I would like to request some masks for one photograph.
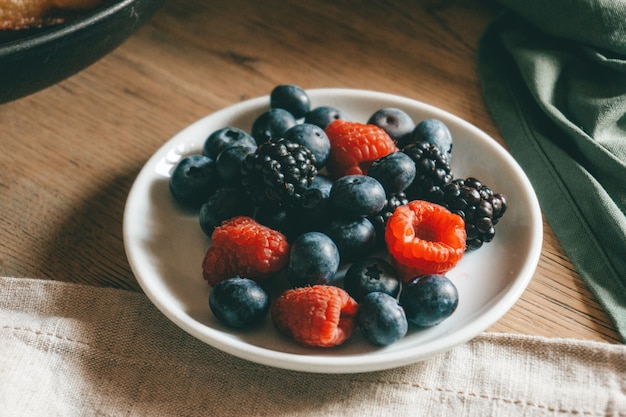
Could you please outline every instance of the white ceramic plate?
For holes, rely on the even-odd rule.
[[[498,225],[495,240],[476,251],[468,253],[448,275],[459,289],[459,307],[451,317],[439,325],[423,330],[412,328],[405,338],[387,347],[375,347],[367,343],[357,329],[344,345],[330,349],[305,348],[278,334],[268,318],[262,326],[252,331],[232,331],[219,323],[208,307],[209,288],[202,277],[201,263],[210,242],[200,229],[196,213],[182,211],[170,197],[168,186],[170,172],[181,157],[200,152],[204,141],[210,133],[222,127],[233,126],[249,130],[255,118],[269,107],[269,98],[265,97],[245,101],[212,114],[189,126],[163,145],[149,160],[138,176],[128,197],[124,219],[124,238],[128,259],[139,283],[151,301],[173,322],[187,332],[206,343],[231,354],[257,363],[293,370],[322,373],[355,373],[393,368],[425,359],[470,340],[496,322],[514,305],[529,283],[539,260],[543,235],[541,215],[537,198],[525,174],[512,157],[495,141],[476,127],[444,111],[407,98],[375,92],[345,89],[308,90],[313,106],[330,105],[344,110],[352,121],[366,122],[370,115],[380,108],[395,107],[403,109],[418,122],[426,118],[438,118],[447,124],[453,136],[452,172],[456,178],[477,177],[496,192],[506,193],[510,208]]]

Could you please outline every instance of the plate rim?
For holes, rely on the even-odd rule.
[[[269,103],[269,95],[261,96],[236,103],[201,117],[181,130],[162,144],[159,148],[146,162],[137,176],[130,190],[124,211],[123,232],[125,251],[132,271],[143,291],[153,304],[171,321],[192,336],[209,345],[239,358],[263,365],[290,370],[315,373],[355,373],[375,371],[394,368],[421,361],[459,345],[466,343],[481,333],[500,319],[519,299],[532,279],[539,262],[543,241],[543,228],[541,211],[538,200],[530,181],[520,166],[506,149],[488,134],[469,122],[449,112],[418,100],[393,94],[369,90],[346,88],[320,88],[306,90],[310,97],[315,98],[326,96],[344,96],[354,100],[364,96],[369,100],[375,99],[388,100],[422,108],[431,112],[441,114],[475,134],[481,136],[505,161],[515,176],[523,185],[530,204],[529,224],[531,228],[532,244],[521,269],[517,275],[514,284],[488,311],[502,311],[495,317],[491,314],[482,314],[469,326],[456,330],[442,338],[431,340],[419,345],[420,349],[408,355],[398,355],[397,351],[382,352],[373,357],[366,354],[345,356],[304,355],[278,351],[250,344],[245,341],[219,337],[206,341],[206,328],[211,332],[218,331],[198,322],[189,323],[162,303],[159,297],[147,283],[135,264],[129,223],[130,212],[140,181],[155,161],[173,144],[207,119],[234,112],[242,115],[264,103]]]

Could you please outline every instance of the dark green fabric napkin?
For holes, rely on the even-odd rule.
[[[544,214],[574,266],[611,317],[622,339],[626,343],[626,2],[607,0],[501,0],[507,11],[491,24],[482,37],[479,50],[479,71],[486,103],[510,151],[528,175],[536,191]]]

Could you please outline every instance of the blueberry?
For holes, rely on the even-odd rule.
[[[296,125],[296,120],[292,114],[286,110],[279,108],[274,108],[263,113],[255,119],[252,126],[251,133],[257,144],[259,145],[267,141],[272,138],[279,137],[283,137],[286,131],[290,128]]]
[[[344,289],[357,301],[362,300],[366,294],[373,292],[380,292],[388,294],[393,297],[397,297],[401,288],[401,280],[399,274],[395,268],[383,259],[373,257],[355,261],[347,270],[344,279]]]
[[[223,221],[236,216],[253,216],[253,206],[249,197],[242,189],[231,187],[224,187],[216,190],[200,208],[199,219],[200,225],[205,234],[211,236],[215,228],[220,225]]]
[[[400,297],[400,303],[404,309],[408,320],[415,325],[423,327],[436,325],[443,321],[453,314],[458,305],[458,292],[456,286],[446,276],[435,274],[417,276],[404,285]]]
[[[363,175],[349,175],[337,179],[332,186],[329,198],[331,207],[338,216],[349,217],[364,217],[376,214],[382,210],[386,202],[386,194],[382,184],[372,177]]]
[[[436,145],[442,154],[446,156],[450,161],[453,146],[451,133],[445,123],[437,119],[426,119],[417,124],[410,136],[410,142],[411,143],[422,142]],[[409,144],[409,143],[397,144],[401,148]]]
[[[226,325],[233,328],[240,328],[249,327],[259,323],[264,319],[268,312],[270,307],[270,298],[268,293],[254,281],[248,278],[234,277],[217,284],[210,293],[209,298],[209,306],[216,318]]]
[[[281,232],[287,239],[291,243],[302,234],[313,229],[308,226],[308,219],[303,219],[301,213],[292,209],[288,209],[282,206],[272,204],[260,205],[255,213],[254,218],[260,223],[274,230]]]
[[[408,330],[408,322],[404,311],[395,298],[385,293],[379,292],[373,292],[366,295],[359,305],[359,309],[356,318],[356,322],[364,337],[373,344],[381,346],[390,345],[405,336]]]
[[[328,197],[323,194],[319,189],[309,188],[303,194],[300,206],[291,211],[293,217],[298,219],[296,227],[301,233],[307,231],[321,230],[330,222],[331,216],[331,211]]]
[[[415,123],[411,117],[403,110],[396,108],[384,108],[375,112],[369,119],[367,123],[375,125],[383,129],[394,141],[398,141],[401,138],[411,134],[411,133],[415,127]]]
[[[387,155],[374,161],[368,171],[368,175],[378,180],[385,190],[387,195],[391,195],[405,190],[414,181],[416,174],[416,166],[412,159],[407,154],[398,151]]]
[[[287,210],[279,206],[278,205],[261,205],[256,212],[255,216],[255,220],[261,224],[278,231],[286,235],[288,235],[291,228],[290,220]]]
[[[323,196],[328,197],[333,184],[333,181],[328,177],[322,174],[318,174],[313,180],[309,188],[312,189],[319,189]]]
[[[229,147],[220,153],[216,161],[217,171],[218,174],[223,183],[230,185],[239,185],[241,182],[241,165],[247,156],[254,153],[255,149],[248,146],[240,146],[238,145]]]
[[[213,191],[219,187],[220,183],[216,170],[216,162],[212,159],[206,156],[200,155],[193,155],[181,159],[174,168],[169,179],[169,189],[175,200],[184,205],[194,208],[198,208],[206,201]]]
[[[285,139],[299,144],[306,147],[312,152],[315,157],[315,165],[318,169],[325,165],[330,153],[330,142],[326,134],[323,129],[316,125],[308,123],[302,123],[294,126],[285,132]]]
[[[294,287],[300,287],[308,285],[327,284],[334,279],[339,266],[340,258],[338,249],[334,242],[325,234],[318,232],[309,232],[303,234],[295,240],[291,246],[287,271],[287,276],[290,284]]]
[[[323,232],[329,236],[336,245],[339,251],[341,259],[347,261],[358,259],[368,256],[376,247],[376,233],[373,225],[366,217],[353,220],[347,219],[334,219],[324,228]]]
[[[330,222],[330,207],[328,198],[332,184],[332,181],[323,175],[318,175],[313,180],[308,188],[302,193],[302,197],[298,205],[288,209],[283,206],[271,204],[261,205],[254,216],[258,222],[265,225],[286,235],[290,242],[303,233],[311,231],[319,231]]]
[[[288,111],[297,119],[303,118],[310,109],[310,99],[307,93],[300,87],[296,85],[279,85],[273,89],[270,95],[270,108],[281,108]]]
[[[213,159],[217,159],[218,155],[224,150],[229,147],[238,145],[241,146],[247,146],[256,149],[257,145],[253,137],[243,130],[233,127],[225,127],[214,132],[208,136],[203,146],[203,154]]]
[[[347,120],[347,115],[341,110],[331,106],[321,106],[315,108],[308,112],[305,116],[304,122],[316,125],[321,128],[324,129],[331,123],[336,120]]]
[[[292,217],[298,218],[298,222],[302,231],[322,230],[330,220],[330,206],[329,197],[331,188],[333,183],[329,178],[322,175],[317,175],[308,188],[303,194],[300,207],[292,212]]]

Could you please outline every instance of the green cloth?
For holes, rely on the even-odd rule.
[[[481,40],[479,52],[479,70],[485,101],[510,151],[528,175],[538,196],[545,217],[576,269],[603,306],[615,325],[622,341],[626,342],[626,2],[606,0],[501,0],[507,9],[486,31]]]

